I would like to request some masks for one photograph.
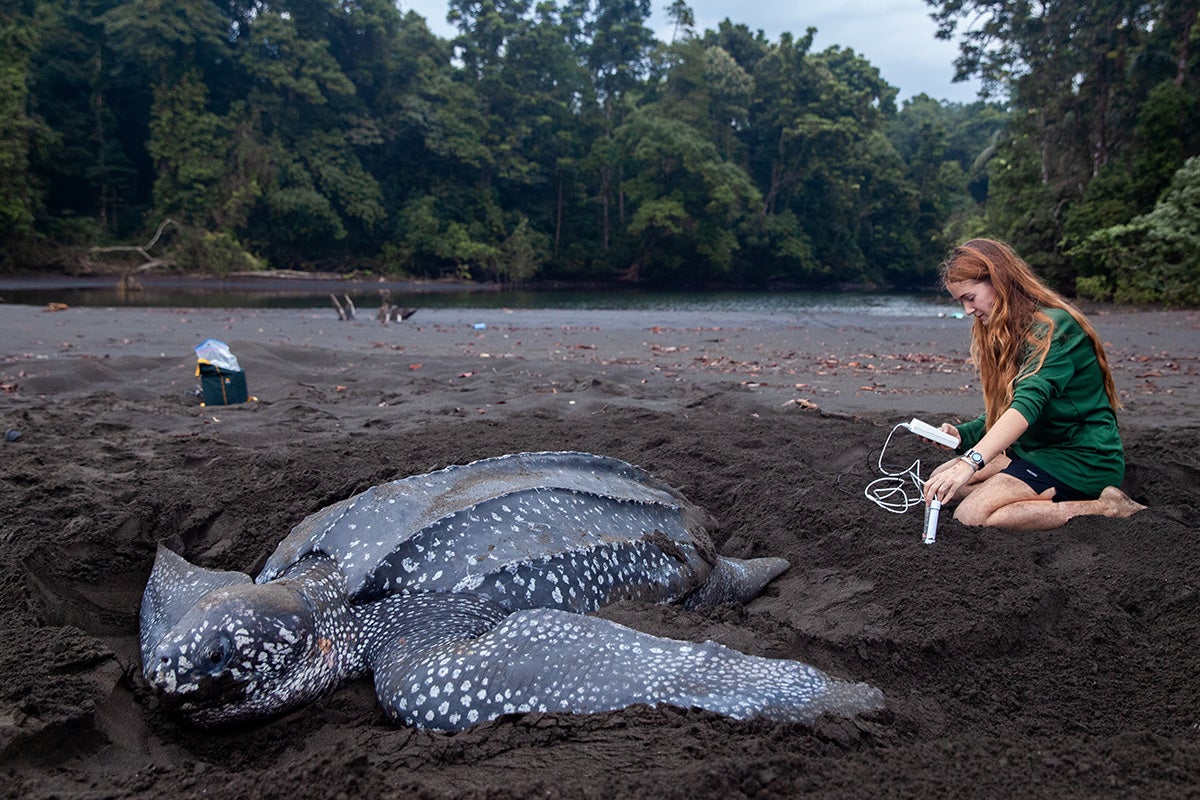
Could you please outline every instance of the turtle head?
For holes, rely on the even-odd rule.
[[[199,568],[161,546],[141,604],[141,651],[144,677],[158,690],[165,707],[196,724],[208,726],[275,715],[318,696],[339,684],[343,672],[327,630],[323,631],[322,591],[308,593],[302,578],[286,578],[258,586],[245,574]]]

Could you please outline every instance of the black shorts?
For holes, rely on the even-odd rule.
[[[1055,502],[1095,499],[1090,496],[1062,482],[1043,469],[1024,459],[1014,458],[1000,473],[1013,476],[1024,482],[1039,494],[1052,487],[1056,490],[1053,500]]]

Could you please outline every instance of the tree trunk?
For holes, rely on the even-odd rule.
[[[1191,3],[1181,13],[1180,24],[1178,29],[1180,33],[1177,51],[1175,85],[1182,87],[1187,82],[1188,72],[1188,66],[1190,59],[1190,43],[1194,27],[1200,24],[1200,3]]]
[[[1103,75],[1105,65],[1101,63],[1098,70],[1097,81],[1095,119],[1096,130],[1092,158],[1092,178],[1096,177],[1108,160],[1108,125],[1109,93],[1108,82]]]
[[[610,232],[609,205],[610,176],[608,166],[601,167],[601,179],[600,196],[602,207],[602,250],[606,253],[609,249],[609,236]]]
[[[557,260],[559,256],[563,224],[564,192],[564,179],[561,171],[558,172],[558,187],[556,209],[556,218],[554,248],[554,256]]]

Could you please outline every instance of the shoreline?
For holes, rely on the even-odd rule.
[[[423,378],[433,374],[450,386],[467,371],[481,387],[490,379],[501,382],[521,364],[569,364],[576,370],[663,389],[686,383],[709,389],[745,392],[769,406],[802,399],[832,413],[909,416],[976,415],[981,407],[976,376],[969,358],[969,321],[945,317],[876,317],[829,311],[759,314],[747,312],[530,310],[526,309],[421,309],[407,321],[383,325],[364,314],[354,321],[338,321],[334,309],[74,308],[55,312],[32,306],[1,306],[0,331],[4,343],[3,381],[39,395],[41,385],[59,386],[58,370],[75,359],[99,361],[115,373],[99,385],[121,386],[122,358],[162,360],[141,382],[182,385],[194,370],[193,348],[206,338],[221,338],[240,358],[253,394],[267,400],[287,390],[271,367],[281,347],[320,351],[328,364],[347,358]],[[1092,317],[1106,346],[1123,403],[1122,423],[1167,426],[1194,424],[1193,403],[1200,395],[1200,311],[1113,312]],[[26,371],[25,378],[14,377],[13,368]]]

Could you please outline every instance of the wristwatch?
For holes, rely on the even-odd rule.
[[[973,449],[970,449],[959,458],[969,463],[977,472],[985,466],[985,459],[980,453]]]

